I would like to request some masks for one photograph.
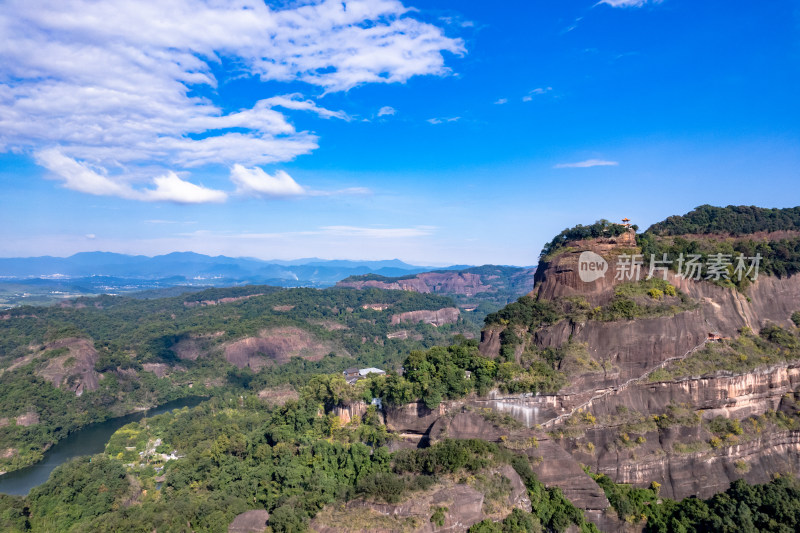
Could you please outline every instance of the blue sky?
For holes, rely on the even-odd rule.
[[[58,3],[11,0],[0,12],[0,129],[0,256],[64,255],[93,249],[150,255],[178,251],[285,259],[303,257],[370,259],[398,258],[419,264],[535,264],[542,244],[566,226],[627,216],[642,227],[705,203],[786,207],[800,204],[800,3],[786,0],[767,2],[662,0],[555,1],[481,2],[444,0],[240,3],[175,0],[167,10],[159,1],[92,3],[80,0]]]

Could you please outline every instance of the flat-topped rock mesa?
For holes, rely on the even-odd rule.
[[[592,387],[606,387],[621,384],[666,360],[682,356],[704,342],[711,332],[726,337],[736,337],[744,327],[756,332],[770,323],[793,328],[790,316],[800,308],[800,274],[779,277],[761,274],[748,286],[745,292],[711,283],[681,277],[673,271],[654,270],[654,277],[663,278],[687,297],[690,303],[663,316],[643,317],[630,320],[570,319],[565,317],[553,324],[518,333],[525,337],[525,342],[517,346],[517,359],[529,345],[539,349],[560,347],[568,342],[585,344],[592,359],[602,364],[605,370],[601,375],[593,375],[583,380],[573,378],[571,391]],[[631,282],[626,276],[618,275],[617,260],[623,254],[642,254],[632,229],[617,236],[569,241],[541,262],[536,271],[536,284],[529,296],[537,301],[558,302],[570,299],[581,300],[591,308],[608,305],[620,284]],[[504,324],[489,324],[482,332],[480,349],[484,354],[497,357],[501,349]],[[581,255],[591,251],[607,263],[604,274],[591,282],[581,280]],[[644,264],[633,279],[644,280],[650,271]]]
[[[584,239],[567,242],[564,248],[552,257],[543,259],[537,268],[534,278],[534,288],[531,294],[539,299],[550,300],[563,297],[581,296],[594,305],[603,305],[612,298],[614,286],[621,282],[616,277],[616,260],[619,255],[625,253],[629,254],[638,253],[635,233],[632,228],[619,235],[611,237],[601,237],[593,239]],[[604,275],[593,281],[587,282],[582,280],[580,276],[581,265],[579,263],[582,253],[587,251],[598,255],[606,262]],[[583,268],[588,268],[589,264],[584,264]]]

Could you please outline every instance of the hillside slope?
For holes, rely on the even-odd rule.
[[[486,315],[499,309],[530,291],[533,287],[535,269],[490,265],[454,271],[432,271],[398,277],[389,277],[372,274],[349,277],[337,283],[337,287],[365,288],[370,287],[383,289],[404,290],[427,294],[438,294],[452,298],[465,313],[465,317],[477,323],[481,323]]]

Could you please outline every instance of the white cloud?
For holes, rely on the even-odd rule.
[[[295,181],[289,174],[279,169],[274,176],[267,173],[260,168],[256,167],[248,169],[241,165],[235,164],[231,170],[230,176],[233,183],[237,185],[237,193],[259,195],[274,197],[301,196],[306,194],[306,190]]]
[[[553,88],[548,86],[549,87],[544,87],[536,88],[530,91],[528,95],[525,96],[521,99],[525,102],[532,101],[534,96],[539,95],[543,95],[553,90]]]
[[[588,160],[571,163],[563,163],[554,165],[553,169],[554,168],[560,169],[561,168],[587,168],[599,166],[618,166],[619,163],[615,161],[602,160],[596,159],[590,159]]]
[[[646,4],[649,0],[602,0],[595,5],[605,4],[611,7],[640,7]],[[652,3],[659,3],[663,0],[652,0]]]
[[[166,175],[154,178],[152,182],[156,189],[135,189],[130,184],[116,181],[90,168],[85,164],[65,156],[56,149],[47,149],[36,153],[36,160],[38,164],[48,169],[61,179],[65,188],[88,194],[100,196],[115,196],[128,199],[146,201],[166,201],[180,203],[222,202],[227,198],[227,194],[221,191],[205,188],[180,179],[175,173],[170,171]]]
[[[494,104],[498,105],[502,105],[508,103],[508,99],[506,98],[501,98],[494,102]]]
[[[150,201],[165,201],[188,204],[214,202],[224,202],[227,198],[226,192],[206,188],[180,179],[174,172],[169,172],[165,175],[154,179],[156,189],[147,189],[141,193],[142,199]]]
[[[436,125],[444,123],[456,122],[462,118],[458,116],[455,117],[451,117],[447,118],[446,117],[440,118],[435,118],[427,119],[426,121],[432,125]]]
[[[393,107],[389,106],[385,106],[380,108],[378,112],[378,116],[395,115],[396,111]]]
[[[463,41],[446,37],[441,27],[418,21],[399,0],[315,0],[273,8],[260,1],[206,0],[143,0],[134,3],[81,0],[7,0],[0,13],[0,150],[30,153],[74,191],[142,200],[185,198],[219,201],[221,192],[199,187],[167,173],[212,164],[255,166],[288,161],[318,148],[318,137],[306,131],[296,131],[286,113],[305,111],[326,119],[351,120],[346,112],[326,109],[302,94],[271,95],[236,112],[223,111],[216,90],[227,80],[217,78],[221,65],[237,65],[233,76],[280,82],[303,82],[327,92],[344,91],[366,83],[401,83],[416,75],[447,75],[444,53],[464,54]],[[155,175],[162,176],[155,189],[140,189]]]

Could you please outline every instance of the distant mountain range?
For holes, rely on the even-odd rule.
[[[24,258],[0,258],[0,277],[18,279],[44,278],[49,279],[68,279],[104,276],[119,278],[150,280],[178,277],[193,281],[207,281],[215,285],[214,280],[225,279],[229,281],[258,282],[281,280],[327,285],[352,275],[374,273],[389,276],[398,276],[430,270],[435,267],[411,265],[397,259],[380,261],[327,260],[316,258],[301,259],[289,261],[268,261],[251,258],[213,257],[191,252],[177,252],[153,257],[128,255],[105,252],[83,252],[65,258],[48,256]],[[466,268],[461,264],[444,270]]]
[[[329,260],[314,258],[269,261],[252,258],[215,257],[189,252],[177,252],[153,257],[102,252],[83,252],[67,257],[0,258],[0,308],[24,303],[41,303],[81,295],[105,293],[128,293],[136,291],[179,286],[194,287],[217,287],[250,284],[264,284],[288,287],[328,287],[343,279],[353,276],[369,274],[391,277],[411,275],[432,270],[460,270],[470,265],[455,265],[443,268],[408,264],[398,259],[377,261]]]

